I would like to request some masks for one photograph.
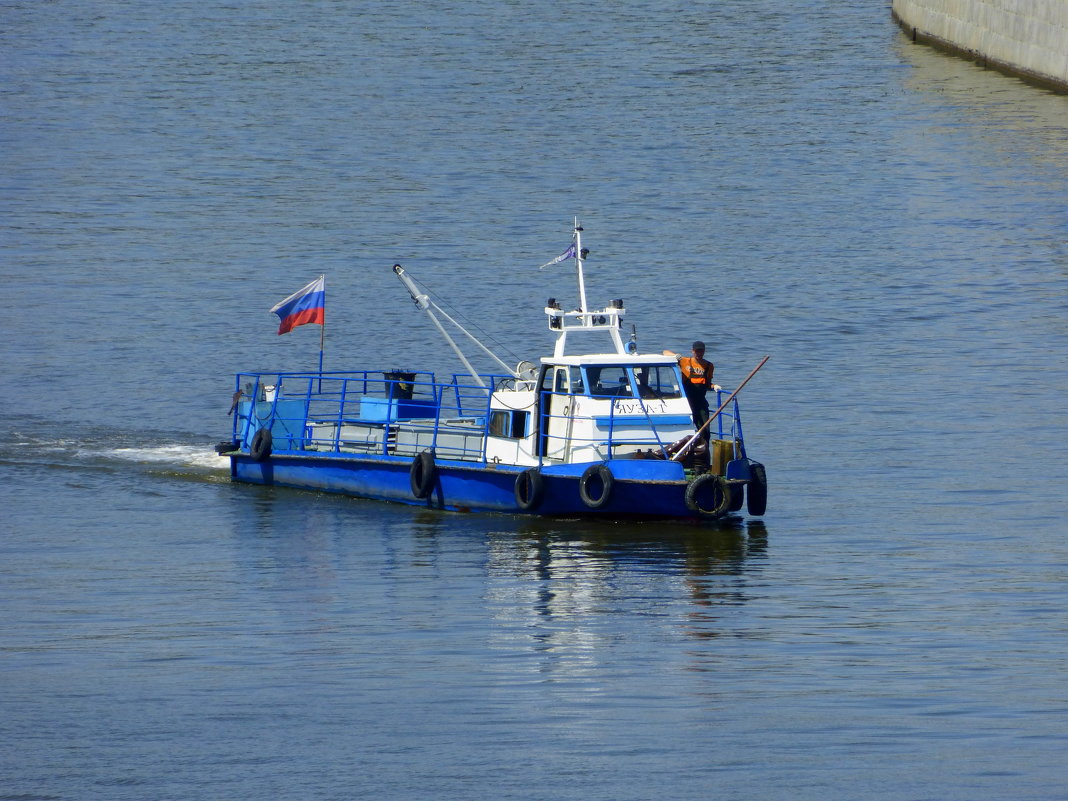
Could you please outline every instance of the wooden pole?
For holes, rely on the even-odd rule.
[[[701,434],[723,411],[749,381],[764,365],[769,360],[770,355],[764,357],[761,361],[738,386],[690,439],[672,458],[673,461],[678,461],[683,457]]]

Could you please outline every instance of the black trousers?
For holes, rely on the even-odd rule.
[[[699,429],[707,422],[710,416],[710,411],[706,395],[703,391],[697,392],[687,391],[687,398],[691,408],[695,426]],[[710,427],[702,431],[702,436],[707,442],[710,438]]]

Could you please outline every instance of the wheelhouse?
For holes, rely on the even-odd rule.
[[[486,457],[502,462],[533,465],[548,463],[569,464],[664,453],[668,446],[694,431],[692,414],[683,392],[678,363],[663,356],[628,354],[600,354],[544,358],[538,371],[525,381],[506,380],[492,395]]]

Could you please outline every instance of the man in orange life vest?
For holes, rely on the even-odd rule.
[[[664,351],[665,355],[675,356],[680,365],[683,381],[683,387],[692,412],[695,426],[700,429],[709,418],[710,412],[706,394],[710,388],[719,390],[719,386],[712,383],[714,364],[704,359],[705,345],[703,341],[695,341],[692,346],[692,356],[682,356],[669,351]],[[709,436],[709,431],[705,430],[702,435],[707,442]]]

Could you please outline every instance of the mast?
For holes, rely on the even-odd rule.
[[[607,333],[612,343],[612,354],[626,354],[635,352],[637,348],[629,349],[623,343],[620,332],[625,311],[622,299],[612,299],[607,307],[598,311],[591,311],[588,306],[584,278],[583,264],[588,251],[582,248],[581,239],[582,228],[575,217],[572,246],[565,253],[543,266],[548,266],[573,257],[576,262],[580,304],[578,310],[565,312],[555,298],[549,298],[544,311],[549,321],[549,328],[557,334],[553,357],[565,356],[569,333]]]
[[[578,220],[576,215],[574,226],[574,235],[573,239],[574,243],[580,301],[580,311],[584,313],[588,311],[584,281],[583,264],[584,257],[581,242],[581,234],[584,229],[578,224]]]

